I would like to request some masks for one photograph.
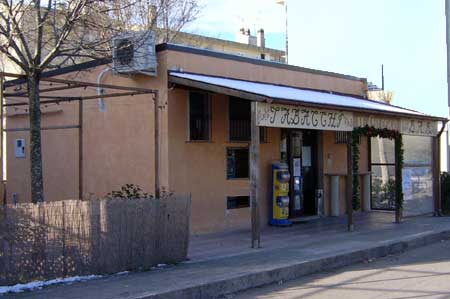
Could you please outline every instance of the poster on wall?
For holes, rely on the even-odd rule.
[[[311,147],[309,146],[302,146],[302,151],[303,167],[311,167]]]

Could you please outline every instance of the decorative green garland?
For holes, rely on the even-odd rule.
[[[395,178],[396,199],[396,203],[399,210],[403,210],[403,202],[404,196],[403,198],[402,177],[402,173],[404,158],[404,152],[403,145],[402,136],[403,135],[399,134],[398,135],[395,139],[395,157],[396,161]]]
[[[353,129],[351,136],[352,158],[353,165],[352,170],[352,203],[354,211],[360,209],[360,193],[359,178],[358,174],[359,170],[359,158],[360,160],[359,141],[362,136],[387,138],[391,140],[395,140],[395,151],[396,167],[395,172],[396,204],[400,210],[403,206],[402,174],[403,162],[403,156],[404,152],[401,134],[397,130],[382,129],[378,129],[374,127],[370,127],[366,125],[366,126]]]

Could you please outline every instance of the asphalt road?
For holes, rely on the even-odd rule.
[[[450,298],[450,241],[446,240],[429,246],[420,248],[401,254],[359,264],[329,272],[322,273],[287,282],[279,282],[278,284],[250,290],[240,293],[226,296],[225,298],[242,299],[252,298],[265,299],[292,299],[296,298],[307,299],[330,298],[343,298],[347,299],[356,298],[360,299],[371,298],[395,298],[399,299],[428,298]]]

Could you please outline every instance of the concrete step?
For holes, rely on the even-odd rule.
[[[128,297],[135,299],[162,299],[213,298],[269,284],[295,279],[310,274],[342,267],[361,262],[368,261],[389,255],[396,254],[443,240],[450,239],[450,230],[443,231],[424,233],[413,236],[409,236],[393,241],[389,241],[375,246],[342,252],[338,254],[325,256],[304,261],[281,267],[268,268],[263,270],[236,276],[228,279],[213,280],[184,288],[169,290],[165,293],[141,295],[134,297]]]

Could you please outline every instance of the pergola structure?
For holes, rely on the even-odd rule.
[[[58,104],[66,102],[78,102],[78,125],[71,124],[41,127],[41,130],[53,130],[78,129],[79,139],[79,155],[78,159],[79,169],[79,184],[78,188],[79,198],[82,198],[83,191],[83,102],[87,100],[102,99],[111,99],[146,94],[152,94],[154,103],[155,113],[155,161],[159,161],[159,153],[158,98],[158,90],[137,87],[98,83],[83,81],[58,78],[43,76],[40,81],[46,83],[46,86],[39,86],[40,102],[40,106],[51,104]],[[27,91],[16,87],[26,84],[26,78],[23,74],[19,74],[4,72],[0,72],[0,118],[4,120],[4,109],[10,107],[16,109],[23,109],[26,115],[28,111],[29,102]],[[30,131],[29,127],[4,129],[4,122],[2,121],[0,127],[0,136],[3,136],[3,132],[14,131]],[[77,89],[79,94],[88,88],[96,88],[99,94],[85,96],[77,95]],[[65,95],[58,95],[58,92],[72,90],[74,95],[69,96]],[[159,180],[155,179],[155,191],[159,193]],[[3,157],[3,138],[0,138],[1,157]],[[155,173],[159,174],[159,162],[155,163]],[[5,81],[5,77],[16,78],[9,81]],[[0,169],[3,169],[3,162],[0,162]],[[13,91],[5,91],[9,88],[13,88]],[[3,182],[3,170],[0,177]]]

